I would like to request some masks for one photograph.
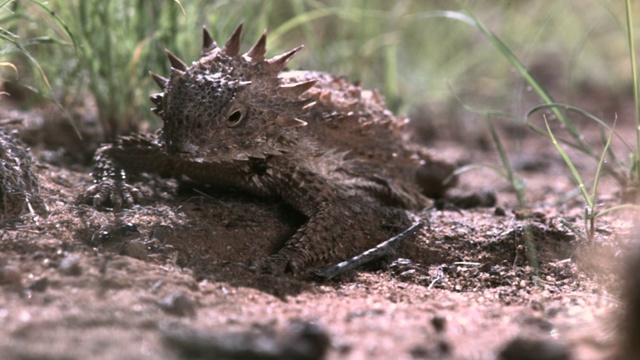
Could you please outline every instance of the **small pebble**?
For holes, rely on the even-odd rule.
[[[80,257],[73,255],[69,255],[61,260],[59,267],[59,271],[63,274],[68,275],[77,276],[82,274],[82,269],[80,265]]]
[[[0,284],[5,284],[15,286],[20,286],[22,279],[22,274],[19,268],[15,266],[11,265],[6,265],[1,267],[0,268]]]
[[[290,359],[313,360],[317,360],[324,359],[331,344],[331,339],[326,329],[317,323],[304,321],[302,322],[294,321],[289,326],[289,330],[282,342],[282,358]]]
[[[194,317],[196,314],[196,304],[194,300],[182,291],[179,291],[166,297],[162,300],[158,304],[162,310],[168,313],[179,316],[185,316]]]
[[[492,270],[493,266],[491,263],[488,262],[483,264],[477,269],[482,272],[488,273]]]
[[[564,344],[554,340],[530,339],[516,338],[508,342],[508,344],[498,353],[498,360],[569,360],[572,358],[569,350]]]
[[[416,346],[410,349],[409,352],[410,356],[414,359],[425,359],[431,357],[431,352],[429,348],[423,345],[416,345]]]
[[[434,328],[438,333],[442,332],[446,330],[446,318],[441,316],[440,316],[435,315],[431,320],[431,322]]]
[[[144,260],[148,258],[148,252],[146,247],[141,241],[137,240],[131,240],[126,243],[124,247],[123,254],[127,256],[141,260]]]
[[[34,291],[41,292],[43,292],[47,290],[49,283],[49,281],[47,277],[43,277],[35,281],[29,288],[30,289]]]

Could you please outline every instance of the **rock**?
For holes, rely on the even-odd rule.
[[[140,260],[146,260],[148,256],[148,252],[146,247],[144,243],[138,240],[132,240],[125,243],[123,251],[123,254]]]
[[[22,273],[17,266],[9,265],[4,266],[0,267],[0,284],[4,284],[14,286],[20,286],[22,281]]]
[[[498,354],[498,360],[568,360],[572,359],[569,349],[563,344],[557,341],[552,340],[515,338],[507,343],[507,344]]]
[[[82,269],[80,265],[80,258],[75,255],[68,255],[60,261],[59,268],[60,272],[65,275],[78,276],[82,274]]]
[[[181,290],[166,297],[158,303],[161,309],[168,313],[182,317],[184,316],[195,317],[196,313],[196,302],[190,297]]]

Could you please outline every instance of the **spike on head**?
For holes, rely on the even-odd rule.
[[[290,84],[280,86],[279,92],[284,95],[299,95],[305,92],[314,86],[318,81],[317,79],[308,81]]]
[[[179,78],[185,75],[185,71],[180,70],[173,68],[171,68],[171,78]]]
[[[165,89],[169,81],[168,79],[161,76],[150,71],[149,73],[152,78],[159,87],[163,90]]]
[[[238,56],[240,49],[240,41],[243,27],[243,23],[241,23],[230,37],[225,44],[224,49],[225,54],[229,56]]]
[[[284,104],[287,107],[291,109],[297,109],[304,110],[308,109],[312,107],[317,103],[314,99],[310,98],[311,99],[306,99],[288,102]]]
[[[216,48],[217,48],[217,45],[213,38],[209,32],[206,28],[206,26],[203,26],[203,40],[202,53],[203,55],[211,51]]]
[[[245,55],[250,58],[252,63],[262,62],[265,58],[266,50],[267,30],[265,29],[262,35],[258,41]]]
[[[163,104],[164,93],[157,93],[150,96],[150,99],[153,104],[157,106],[151,108],[151,111],[155,114],[161,117],[162,117],[163,111]]]
[[[268,67],[272,72],[276,73],[280,72],[296,53],[300,51],[303,47],[305,46],[301,45],[285,53],[280,55],[279,55],[267,60]]]
[[[304,121],[293,117],[288,117],[278,116],[275,121],[278,126],[285,128],[289,128],[306,126],[307,124],[308,123]]]
[[[187,70],[187,65],[180,59],[167,49],[165,49],[165,51],[169,59],[171,66],[172,67],[178,70],[185,71]]]
[[[150,100],[156,105],[160,105],[162,102],[163,97],[163,93],[158,93],[150,96]]]

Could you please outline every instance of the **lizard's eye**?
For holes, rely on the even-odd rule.
[[[231,111],[227,118],[227,123],[225,124],[229,127],[233,127],[237,126],[241,123],[245,116],[245,112],[244,109],[236,109],[233,111]]]

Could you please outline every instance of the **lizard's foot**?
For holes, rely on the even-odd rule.
[[[108,204],[112,205],[116,209],[121,209],[124,207],[130,207],[142,199],[142,193],[136,188],[126,183],[110,179],[100,182],[88,188],[80,199],[83,202],[88,202],[92,203],[94,207],[99,207]]]
[[[252,267],[255,271],[262,273],[272,274],[276,275],[286,273],[290,273],[294,275],[298,274],[302,271],[303,261],[294,254],[284,254],[281,252],[262,259],[256,262]]]

